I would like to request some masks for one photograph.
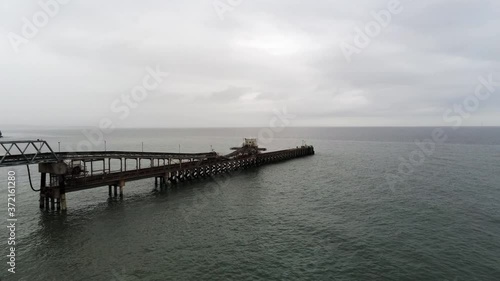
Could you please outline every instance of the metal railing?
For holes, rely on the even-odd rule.
[[[93,151],[71,152],[54,152],[47,142],[43,140],[19,140],[17,141],[0,141],[0,167],[46,163],[54,163],[65,160],[87,160],[103,158],[120,159],[118,158],[131,159],[180,159],[184,160],[189,159],[196,159],[217,158],[216,152],[196,153],[180,153],[158,152],[144,152],[122,151]]]
[[[46,141],[40,140],[22,140],[18,141],[1,141],[0,144],[0,167],[23,165],[52,162],[58,162],[58,157]],[[44,150],[48,150],[48,152],[44,152]]]

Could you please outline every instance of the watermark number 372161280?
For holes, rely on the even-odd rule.
[[[8,190],[7,203],[8,213],[7,224],[7,228],[9,232],[7,243],[8,247],[8,252],[7,259],[8,268],[7,270],[11,273],[15,273],[16,257],[16,248],[15,250],[16,242],[16,225],[17,221],[16,214],[16,176],[14,171],[9,171],[7,179]]]

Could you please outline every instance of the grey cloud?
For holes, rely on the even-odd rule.
[[[500,81],[500,35],[500,5],[499,1],[435,0],[410,1],[401,0],[404,10],[392,18],[392,23],[348,64],[339,47],[342,41],[352,39],[355,27],[361,27],[372,19],[371,12],[387,8],[388,0],[341,1],[337,0],[302,1],[298,0],[283,1],[244,0],[221,21],[209,1],[125,1],[111,0],[98,4],[82,1],[71,1],[18,53],[14,53],[7,38],[9,32],[20,33],[23,17],[29,17],[39,8],[35,2],[8,2],[8,12],[2,10],[0,28],[4,41],[0,42],[0,84],[3,102],[8,101],[10,105],[0,112],[0,125],[8,124],[18,108],[35,111],[41,107],[52,114],[42,114],[35,121],[29,116],[17,115],[16,123],[35,125],[97,125],[98,117],[113,114],[109,109],[112,101],[127,93],[144,78],[145,68],[159,66],[171,75],[119,126],[164,126],[163,122],[154,123],[148,116],[170,119],[186,115],[186,109],[193,110],[195,118],[185,118],[176,122],[176,126],[266,126],[274,108],[288,107],[291,113],[297,115],[296,125],[442,125],[441,112],[472,94],[480,76],[496,73],[495,80]],[[477,125],[493,116],[500,117],[495,110],[500,104],[499,95],[493,95],[471,118],[468,125]],[[88,108],[93,108],[91,117]]]

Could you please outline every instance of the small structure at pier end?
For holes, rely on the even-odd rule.
[[[66,193],[107,186],[109,190],[109,197],[123,197],[124,186],[127,182],[155,177],[155,186],[164,187],[191,180],[208,178],[218,174],[239,170],[306,156],[315,154],[313,146],[303,145],[295,148],[269,152],[264,148],[258,147],[257,139],[245,139],[241,147],[232,147],[234,151],[226,155],[221,155],[214,152],[198,153],[139,152],[119,151],[54,152],[44,140],[0,142],[0,152],[3,147],[4,154],[0,159],[0,167],[22,165],[27,165],[29,171],[29,164],[38,164],[40,175],[40,187],[37,191],[31,185],[32,189],[39,192],[39,203],[41,209],[59,210],[66,210]]]

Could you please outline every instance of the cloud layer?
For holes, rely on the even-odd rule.
[[[400,0],[402,12],[392,15],[390,23],[367,46],[347,60],[339,46],[343,43],[353,44],[358,28],[362,30],[373,18],[373,14],[387,8],[391,1],[368,0],[348,1],[329,0],[307,1],[222,0],[210,1],[123,1],[113,0],[102,2],[72,0],[60,5],[54,16],[31,38],[19,45],[16,53],[12,44],[12,33],[23,37],[24,18],[30,20],[42,9],[38,3],[4,0],[1,5],[0,78],[1,104],[0,125],[97,126],[103,117],[114,119],[117,127],[202,127],[267,126],[274,110],[286,107],[288,112],[296,116],[292,126],[446,126],[442,116],[445,111],[472,95],[479,82],[477,77],[493,74],[494,81],[500,81],[500,2],[480,0]],[[170,74],[159,87],[149,90],[147,97],[130,110],[130,115],[122,119],[111,108],[112,102],[130,94],[137,85],[141,85],[147,69],[158,67]],[[465,120],[466,125],[499,125],[500,87]],[[221,10],[214,9],[214,3],[227,8],[220,17]]]

